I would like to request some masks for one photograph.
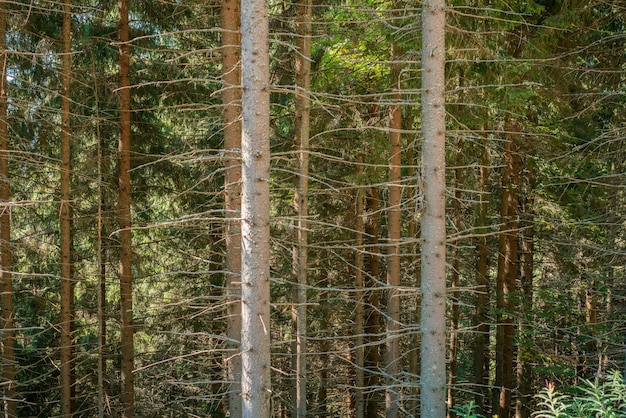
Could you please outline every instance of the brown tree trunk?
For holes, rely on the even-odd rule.
[[[308,193],[309,159],[310,75],[312,0],[300,0],[298,7],[298,18],[296,26],[298,52],[296,56],[295,139],[295,144],[298,149],[296,168],[297,175],[294,193],[294,206],[297,225],[296,229],[297,241],[293,249],[293,271],[297,281],[295,299],[297,304],[295,309],[296,337],[295,351],[296,363],[296,418],[305,418],[307,413],[307,394],[306,390],[307,372],[307,355],[306,351],[307,329],[307,292],[308,270]]]
[[[2,346],[2,376],[3,384],[2,393],[3,413],[6,418],[17,416],[16,393],[16,373],[14,349],[15,336],[13,312],[13,284],[12,275],[11,224],[9,170],[9,149],[7,115],[7,58],[6,31],[7,27],[6,16],[6,2],[0,2],[0,63],[2,63],[2,74],[0,80],[0,202],[1,206],[0,211],[0,273],[1,295],[0,342]]]
[[[460,242],[458,239],[452,242],[450,300],[451,305],[449,345],[448,347],[449,355],[448,380],[448,393],[447,402],[448,410],[447,414],[448,418],[453,418],[457,415],[451,410],[455,403],[456,394],[455,387],[457,380],[457,363],[458,341],[459,315],[459,291],[460,265],[460,257],[459,250]],[[461,225],[462,209],[461,205],[462,173],[461,167],[463,159],[463,139],[459,138],[457,146],[457,153],[455,173],[455,186],[453,208],[453,223],[456,232],[462,229]]]
[[[488,262],[487,239],[486,234],[488,225],[487,224],[488,199],[486,198],[488,191],[488,173],[489,159],[486,142],[483,146],[480,168],[480,181],[478,214],[476,222],[477,238],[477,280],[476,303],[474,322],[476,333],[474,349],[474,363],[475,403],[480,414],[485,415],[489,398],[487,394],[487,389],[489,381],[489,335],[490,329],[487,319],[487,313],[489,302],[489,285]]]
[[[518,127],[512,123],[507,123],[505,128],[511,138],[505,142],[505,154],[504,169],[502,179],[502,190],[500,248],[497,285],[497,303],[499,315],[497,331],[496,346],[497,359],[496,364],[496,385],[498,390],[494,412],[501,418],[509,418],[511,414],[511,408],[512,390],[515,384],[513,363],[514,357],[514,336],[515,332],[514,315],[515,305],[514,296],[517,273],[517,257],[518,223],[517,218],[519,171],[519,155],[514,130],[518,131]]]
[[[400,73],[400,64],[394,63],[392,69],[393,94],[392,99],[395,103],[390,107],[389,140],[391,146],[389,164],[388,231],[387,303],[386,356],[386,418],[397,418],[399,409],[399,391],[395,384],[400,368],[400,340],[399,336],[400,328],[400,298],[398,290],[400,283],[400,260],[401,216],[401,137],[402,121]],[[391,43],[391,57],[392,63],[400,59],[401,52],[396,42]]]
[[[365,384],[364,377],[364,313],[364,250],[363,246],[364,224],[364,211],[365,201],[364,194],[362,189],[357,189],[355,198],[356,206],[355,247],[356,245],[355,258],[355,291],[356,289],[355,325],[355,418],[364,418],[364,393],[363,388]],[[359,155],[358,160],[357,178],[362,178],[363,172],[363,155]]]
[[[71,179],[70,142],[70,115],[71,55],[71,1],[65,0],[63,6],[63,27],[62,86],[61,143],[61,153],[60,188],[61,192],[60,221],[60,250],[61,262],[60,266],[61,278],[61,315],[60,322],[61,335],[60,340],[61,364],[60,368],[61,382],[61,416],[70,417],[74,410],[74,355],[72,342],[74,291],[74,285],[72,276],[71,255],[72,244],[71,223],[70,184]]]
[[[264,0],[242,0],[241,6],[242,64],[242,203],[241,207],[242,261],[242,330],[241,334],[242,366],[242,418],[268,418],[270,414],[271,373],[270,354],[270,222],[270,161],[269,38],[268,5]]]
[[[221,9],[222,27],[222,79],[224,86],[222,95],[224,106],[224,148],[226,153],[225,196],[226,232],[225,236],[226,248],[226,273],[227,325],[228,347],[231,352],[227,359],[228,379],[230,383],[228,399],[230,418],[241,418],[241,358],[239,354],[241,334],[241,288],[239,284],[241,279],[241,229],[240,225],[241,207],[241,98],[240,35],[240,3],[236,0],[223,0]]]
[[[122,417],[127,418],[132,418],[134,414],[134,379],[133,375],[134,363],[133,308],[132,291],[133,286],[132,265],[131,210],[130,150],[131,146],[131,106],[130,73],[129,18],[129,0],[119,0],[119,58],[120,106],[118,159],[119,173],[119,203],[120,257],[121,360],[121,375]]]
[[[378,250],[379,216],[378,212],[379,204],[379,193],[377,187],[372,187],[366,201],[366,210],[369,214],[365,228],[366,235],[369,239],[367,250],[366,275],[365,286],[365,332],[366,336],[365,361],[365,417],[370,418],[377,418],[379,405],[379,378],[378,371],[380,356],[378,341],[380,332],[379,315],[380,301],[376,281],[379,277],[379,259]]]
[[[523,223],[521,230],[520,278],[522,289],[521,300],[523,315],[519,323],[520,337],[520,344],[518,348],[517,363],[517,386],[519,390],[519,395],[516,401],[516,418],[529,418],[531,414],[532,384],[533,379],[531,362],[532,354],[528,348],[533,346],[532,336],[529,335],[530,329],[528,321],[532,321],[533,296],[534,244],[534,190],[535,184],[533,168],[526,168],[524,178],[525,198],[522,202],[522,211]]]

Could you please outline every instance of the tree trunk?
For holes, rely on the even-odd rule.
[[[377,187],[370,187],[370,194],[366,199],[367,210],[370,214],[365,229],[366,234],[369,238],[369,242],[367,254],[367,268],[365,296],[365,332],[366,336],[365,361],[365,413],[367,418],[378,418],[379,392],[379,370],[380,354],[378,345],[380,329],[379,320],[380,301],[376,282],[379,277],[378,235],[379,231],[379,193]]]
[[[445,2],[441,0],[428,0],[423,3],[422,16],[422,120],[423,146],[422,162],[424,193],[424,207],[421,232],[422,250],[421,278],[422,304],[421,329],[422,333],[421,356],[421,416],[432,418],[443,418],[446,414],[446,327],[445,308],[446,286],[446,247],[445,196],[446,192],[445,173],[445,52]]]
[[[270,374],[270,214],[269,187],[270,174],[269,113],[269,47],[268,2],[257,0],[242,0],[241,6],[242,64],[242,83],[243,87],[242,106],[243,127],[242,134],[242,277],[242,410],[244,418],[268,418],[270,414],[270,395],[271,391]]]
[[[514,135],[505,142],[505,159],[502,180],[502,188],[500,248],[498,275],[497,305],[499,314],[496,343],[496,386],[498,390],[494,411],[501,418],[509,418],[511,413],[511,405],[512,391],[514,384],[514,370],[513,366],[514,354],[514,336],[515,332],[514,317],[515,304],[514,299],[517,271],[517,256],[518,224],[517,217],[519,170],[519,155]],[[506,131],[511,132],[519,128],[512,123],[507,123]]]
[[[530,334],[531,328],[529,324],[532,320],[533,299],[534,241],[534,192],[535,184],[533,168],[527,168],[524,178],[525,191],[522,206],[524,223],[521,229],[521,240],[520,271],[522,291],[521,298],[523,316],[519,323],[520,337],[520,344],[518,348],[517,367],[517,386],[519,390],[519,395],[516,402],[516,418],[529,418],[531,414],[532,384],[533,378],[531,360],[533,356],[528,347],[533,347],[533,340]]]
[[[488,190],[488,171],[489,161],[487,145],[484,141],[480,167],[480,182],[478,216],[476,220],[477,240],[477,280],[476,303],[474,322],[476,329],[474,352],[474,363],[475,403],[478,407],[478,413],[486,415],[489,398],[487,391],[489,380],[489,336],[490,328],[487,322],[487,314],[489,302],[489,284],[487,238],[487,216],[489,203],[486,197]]]
[[[241,325],[241,289],[240,285],[241,275],[241,229],[240,225],[241,205],[241,100],[240,34],[240,3],[236,0],[222,0],[222,70],[224,114],[224,147],[227,157],[225,179],[225,196],[226,232],[225,236],[226,248],[226,276],[227,324],[228,347],[231,352],[227,359],[228,378],[230,385],[228,399],[230,418],[241,418],[241,359],[240,353]]]
[[[0,202],[2,206],[0,214],[0,262],[1,304],[0,341],[2,345],[2,377],[3,383],[2,398],[4,417],[8,418],[17,416],[16,393],[16,373],[14,349],[15,337],[13,311],[13,284],[12,275],[11,224],[9,168],[9,150],[7,112],[7,58],[6,31],[7,27],[6,14],[6,2],[0,2],[0,62],[2,62],[2,74],[0,80]]]
[[[387,300],[386,373],[386,418],[397,418],[399,409],[399,392],[395,384],[398,377],[400,365],[400,340],[399,336],[400,328],[400,298],[398,290],[400,283],[401,269],[400,260],[401,216],[401,139],[402,121],[400,73],[400,65],[394,62],[400,59],[401,52],[396,42],[392,42],[391,47],[392,74],[393,96],[394,103],[390,106],[389,141],[391,146],[389,163],[388,234],[388,261],[387,276],[388,296]]]
[[[364,393],[363,388],[365,384],[364,377],[364,300],[364,250],[363,246],[364,224],[364,209],[365,203],[364,194],[362,189],[357,189],[355,198],[356,206],[355,247],[356,245],[355,258],[355,280],[356,298],[355,305],[355,373],[355,418],[364,418]],[[363,172],[363,155],[361,154],[358,158],[357,178],[362,178]]]
[[[455,418],[456,414],[451,410],[455,404],[456,392],[455,387],[457,380],[457,363],[458,341],[459,315],[459,291],[460,265],[460,256],[459,252],[460,242],[457,238],[452,244],[451,270],[451,282],[450,301],[451,305],[450,322],[449,349],[448,392],[447,402],[448,410],[447,418]],[[461,200],[462,178],[463,146],[462,136],[458,141],[457,148],[457,155],[455,163],[455,185],[453,209],[453,221],[455,232],[462,230],[461,222],[462,214]]]
[[[131,112],[130,69],[129,23],[128,0],[119,0],[119,9],[120,21],[119,32],[120,110],[119,122],[120,128],[118,152],[119,164],[119,219],[120,241],[120,293],[121,325],[121,387],[123,418],[130,418],[134,417],[134,380],[133,376],[134,362],[133,312],[132,289],[133,285],[132,266],[131,216],[131,199],[130,190],[131,186],[130,173]]]
[[[61,335],[60,340],[61,364],[60,368],[61,382],[61,416],[70,417],[74,410],[74,355],[72,343],[74,288],[71,261],[72,238],[71,231],[71,211],[70,196],[71,169],[70,152],[71,148],[70,125],[70,105],[71,97],[70,93],[71,79],[71,4],[70,0],[65,0],[63,6],[63,25],[62,30],[63,38],[62,75],[61,153],[60,188],[61,192],[60,221],[60,257],[61,287],[60,291],[61,299]]]
[[[293,249],[293,270],[297,281],[296,292],[296,362],[296,418],[305,418],[307,411],[307,393],[306,389],[307,371],[306,349],[307,329],[307,292],[308,270],[308,181],[309,159],[310,75],[312,0],[300,0],[298,7],[298,18],[296,26],[298,52],[296,56],[295,143],[299,150],[296,161],[296,183],[294,193],[294,204],[297,226],[296,230],[297,242]]]

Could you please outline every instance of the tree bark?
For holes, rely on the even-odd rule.
[[[364,224],[364,211],[365,201],[364,194],[362,189],[357,189],[355,198],[356,206],[355,244],[356,248],[355,255],[355,289],[356,293],[355,310],[355,400],[355,418],[364,418],[364,407],[365,405],[363,388],[365,384],[364,377],[364,321],[364,250],[363,246]],[[357,178],[362,178],[363,172],[363,155],[361,154],[358,158]]]
[[[225,236],[226,248],[226,276],[227,324],[228,347],[232,351],[227,360],[228,378],[230,385],[228,399],[230,418],[241,418],[241,358],[240,354],[241,324],[241,228],[240,224],[241,208],[241,90],[240,41],[240,2],[236,0],[223,0],[221,12],[222,20],[222,70],[224,114],[224,147],[227,157],[225,179],[225,196],[226,232]]]
[[[72,276],[71,255],[72,244],[71,223],[71,209],[70,196],[71,168],[70,153],[71,149],[70,122],[70,105],[71,97],[70,93],[71,79],[71,4],[70,0],[65,0],[63,4],[63,23],[62,32],[63,36],[62,77],[61,152],[60,188],[61,192],[60,215],[60,257],[61,287],[60,291],[61,299],[61,336],[60,340],[61,364],[60,368],[61,382],[61,416],[70,417],[74,410],[74,355],[72,342],[74,291],[74,284]]]
[[[397,418],[399,409],[399,392],[395,385],[398,376],[400,365],[400,340],[399,336],[400,326],[400,298],[398,290],[400,283],[401,270],[400,261],[401,215],[401,139],[402,121],[400,73],[400,64],[394,62],[400,59],[401,52],[396,42],[392,42],[391,47],[392,74],[393,92],[392,99],[395,103],[390,106],[389,141],[391,146],[389,162],[388,233],[387,301],[386,372],[386,418]]]
[[[294,206],[297,225],[296,229],[297,241],[293,251],[293,270],[297,280],[296,293],[296,378],[296,418],[305,418],[307,411],[307,393],[306,389],[307,369],[307,351],[306,347],[307,331],[307,307],[308,255],[308,199],[310,108],[310,75],[312,0],[300,0],[298,7],[298,19],[296,24],[297,40],[296,69],[295,140],[298,151],[296,162],[297,177],[294,193]]]
[[[377,187],[371,187],[369,195],[366,200],[366,208],[370,215],[365,228],[366,235],[369,239],[367,258],[367,268],[365,296],[365,332],[367,341],[365,351],[365,403],[365,413],[367,418],[377,418],[379,403],[379,374],[380,350],[378,345],[380,329],[380,317],[379,312],[380,306],[379,293],[376,282],[379,277],[378,235],[379,231],[379,193]]]
[[[446,327],[445,308],[446,286],[446,248],[445,195],[446,191],[445,172],[445,43],[445,2],[441,0],[431,0],[423,2],[422,15],[422,123],[423,145],[422,163],[424,190],[424,207],[421,232],[422,249],[421,256],[422,261],[421,270],[422,311],[421,322],[422,339],[421,350],[421,415],[430,418],[443,418],[446,414]]]
[[[15,338],[13,310],[13,285],[12,272],[11,225],[9,164],[9,150],[7,112],[7,68],[8,54],[6,41],[7,29],[6,2],[0,2],[0,62],[2,66],[2,73],[0,79],[0,202],[1,206],[0,211],[0,263],[1,303],[0,341],[2,345],[3,413],[6,418],[17,416],[16,391],[16,373],[14,349]]]
[[[120,131],[118,148],[119,170],[119,203],[120,259],[121,358],[121,376],[122,414],[123,418],[132,418],[134,414],[134,379],[133,375],[134,363],[133,308],[132,291],[133,286],[132,263],[131,210],[130,150],[131,146],[131,102],[130,79],[129,11],[129,0],[119,0],[119,71],[120,95],[119,126]]]
[[[269,48],[268,3],[260,0],[242,0],[241,6],[242,64],[242,83],[243,87],[242,106],[243,125],[242,130],[242,306],[242,417],[247,418],[268,418],[270,414],[270,395],[271,391],[270,374],[270,218],[269,183],[270,179],[269,112]]]

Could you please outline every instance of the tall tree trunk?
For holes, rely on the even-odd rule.
[[[448,413],[448,418],[453,418],[457,415],[452,411],[456,398],[456,392],[455,387],[457,380],[457,363],[458,341],[459,315],[459,289],[460,267],[460,256],[459,252],[460,242],[457,238],[452,244],[450,299],[451,304],[449,346],[448,395],[447,399]],[[457,148],[457,155],[455,163],[455,184],[453,208],[453,220],[454,228],[457,233],[462,229],[461,224],[462,213],[461,200],[462,178],[463,146],[462,136],[458,141]]]
[[[319,285],[323,290],[319,292],[319,327],[322,338],[319,344],[319,361],[322,366],[319,371],[319,377],[318,400],[315,414],[317,418],[325,418],[329,417],[329,407],[328,390],[329,384],[328,380],[329,374],[329,353],[331,349],[330,335],[332,335],[329,324],[330,309],[329,302],[329,294],[328,289],[331,283],[327,275]]]
[[[529,324],[532,319],[533,297],[534,246],[534,192],[535,184],[533,168],[529,167],[525,171],[524,179],[525,197],[522,203],[522,210],[523,224],[521,230],[520,276],[522,289],[521,300],[523,315],[519,323],[520,337],[517,359],[517,386],[519,390],[519,395],[516,401],[516,418],[529,418],[531,414],[532,384],[533,379],[531,362],[532,354],[527,347],[533,347],[533,342]]]
[[[367,418],[377,418],[379,402],[379,372],[380,352],[378,343],[380,330],[379,317],[380,304],[379,295],[376,282],[379,278],[378,234],[379,230],[379,193],[377,187],[371,187],[369,195],[366,200],[366,209],[370,214],[365,227],[365,232],[369,239],[367,250],[367,269],[365,295],[365,333],[367,339],[365,353],[365,387],[366,391],[365,398],[365,413]]]
[[[271,391],[270,372],[270,215],[269,186],[270,175],[269,82],[269,46],[268,3],[261,0],[242,0],[241,6],[242,64],[242,83],[243,87],[242,106],[243,127],[242,134],[242,275],[241,279],[242,287],[242,417],[247,418],[268,418],[270,414],[270,395]]]
[[[0,62],[2,66],[2,72],[0,80],[0,205],[0,251],[1,313],[0,332],[2,348],[2,377],[3,381],[2,398],[4,417],[8,418],[17,416],[16,393],[16,373],[14,349],[15,336],[13,310],[13,286],[12,273],[11,224],[9,170],[9,150],[7,112],[7,68],[8,54],[6,40],[7,30],[6,11],[6,2],[0,2]]]
[[[514,354],[514,336],[515,332],[514,317],[515,304],[514,299],[517,271],[517,256],[518,224],[517,217],[519,170],[519,156],[515,134],[509,133],[519,130],[516,124],[508,122],[505,129],[511,137],[505,143],[505,159],[502,180],[502,190],[500,248],[497,285],[497,303],[499,315],[497,330],[496,347],[496,386],[498,391],[494,411],[501,418],[509,418],[511,413],[512,390],[514,386],[514,370],[513,366]]]
[[[298,51],[296,58],[295,143],[299,150],[296,161],[296,168],[297,174],[294,195],[294,203],[297,226],[296,230],[297,240],[293,250],[293,269],[297,282],[295,299],[297,303],[295,311],[296,317],[296,418],[305,418],[307,411],[307,393],[306,389],[307,371],[307,355],[306,350],[307,328],[307,292],[308,270],[308,192],[310,109],[310,75],[312,0],[300,0],[298,7],[298,17],[296,31],[298,35],[297,42]]]
[[[445,308],[446,286],[446,247],[445,196],[446,192],[445,171],[445,50],[445,2],[441,0],[427,0],[423,3],[422,14],[422,121],[423,145],[422,163],[424,192],[424,209],[422,217],[421,239],[422,243],[421,264],[422,315],[421,320],[422,341],[421,348],[421,415],[430,418],[443,418],[446,414],[446,327]]]
[[[486,141],[483,141],[483,147],[480,166],[480,175],[479,204],[476,222],[477,238],[477,283],[474,324],[476,331],[474,350],[474,364],[475,402],[481,415],[485,415],[489,400],[487,389],[489,381],[489,325],[487,321],[487,313],[489,302],[489,284],[487,238],[486,233],[488,227],[487,223],[488,199],[486,198],[488,191],[488,173],[489,159]]]
[[[365,413],[364,409],[365,405],[363,388],[365,384],[364,377],[364,326],[364,250],[363,246],[364,224],[364,211],[365,201],[364,194],[362,189],[357,189],[355,198],[356,206],[355,247],[356,245],[355,258],[355,292],[356,290],[355,322],[355,418],[363,418]],[[358,158],[357,178],[362,178],[363,172],[363,156],[361,153]]]
[[[121,360],[121,371],[122,417],[127,418],[132,418],[134,414],[134,379],[133,375],[134,363],[133,308],[132,291],[133,286],[132,265],[131,210],[130,150],[131,146],[131,106],[130,73],[129,18],[129,0],[119,0],[119,72],[120,92],[119,127],[120,131],[118,148],[119,168],[119,203],[120,257]]]
[[[70,194],[71,168],[70,153],[71,149],[70,124],[70,114],[71,56],[71,0],[65,0],[63,4],[63,24],[62,31],[63,37],[62,78],[61,151],[60,189],[61,193],[60,220],[61,293],[61,368],[61,416],[70,417],[74,410],[74,355],[72,341],[74,290],[71,261],[72,238],[71,231],[71,211]]]
[[[239,284],[241,279],[241,228],[240,224],[241,208],[241,100],[240,34],[240,2],[236,0],[223,0],[221,9],[222,27],[222,70],[224,114],[224,147],[226,154],[225,192],[226,236],[226,271],[227,325],[228,347],[232,352],[228,357],[228,379],[231,383],[228,398],[230,418],[241,418],[241,356],[239,355],[241,334],[241,288]]]
[[[396,42],[392,42],[391,49],[393,96],[394,103],[390,106],[389,141],[391,146],[389,163],[388,234],[388,259],[387,276],[388,296],[387,300],[386,359],[386,418],[397,418],[399,409],[399,392],[396,385],[400,366],[400,340],[399,336],[400,326],[400,298],[398,290],[400,283],[401,270],[400,261],[401,215],[401,139],[402,121],[400,73],[400,64],[394,62],[400,59],[401,52]]]

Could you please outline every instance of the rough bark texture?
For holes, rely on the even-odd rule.
[[[307,406],[306,378],[307,374],[306,347],[307,331],[307,308],[308,254],[308,179],[309,163],[310,75],[312,0],[300,0],[298,7],[298,19],[296,29],[298,35],[297,42],[296,66],[295,143],[299,150],[296,161],[296,168],[297,174],[294,195],[294,206],[297,225],[296,230],[297,242],[293,250],[293,270],[297,281],[296,292],[296,366],[296,418],[306,418]]]
[[[6,2],[0,2],[0,61],[3,65],[0,80],[0,206],[0,257],[0,272],[1,296],[0,341],[2,345],[2,400],[4,417],[15,417],[17,412],[15,381],[16,373],[14,349],[15,338],[13,312],[13,281],[11,272],[12,267],[11,232],[11,213],[9,204],[10,200],[9,169],[9,150],[7,116],[7,81],[6,66],[7,58],[6,31]]]
[[[61,383],[61,416],[70,417],[74,409],[74,358],[72,342],[74,285],[72,276],[71,257],[72,242],[71,225],[70,183],[71,179],[70,144],[70,115],[71,51],[71,6],[70,1],[66,0],[63,5],[63,26],[62,30],[63,38],[62,75],[61,154],[60,186],[61,194],[60,219],[60,251],[61,261],[60,265],[61,279],[61,316],[60,327],[61,333],[60,344],[61,363],[60,367]]]
[[[241,6],[242,64],[242,79],[243,85],[242,108],[243,123],[242,130],[242,292],[242,417],[247,418],[266,418],[270,416],[270,283],[269,178],[270,174],[269,119],[269,70],[268,3],[260,0],[242,0]]]
[[[364,418],[364,393],[363,389],[364,385],[364,349],[363,345],[364,341],[364,282],[363,278],[364,268],[363,244],[364,226],[364,210],[365,202],[363,190],[358,189],[356,193],[356,207],[355,244],[356,248],[355,257],[355,288],[356,290],[355,325],[355,414],[356,418]],[[359,155],[358,177],[360,178],[363,173],[363,156]]]
[[[445,300],[446,295],[445,200],[446,185],[445,180],[445,70],[445,2],[441,0],[431,0],[423,2],[422,17],[422,121],[423,145],[422,163],[424,190],[424,209],[422,217],[421,239],[422,243],[422,274],[421,278],[422,304],[421,330],[422,334],[421,357],[421,417],[442,418],[446,416],[446,343]]]
[[[224,89],[222,94],[224,106],[224,147],[226,154],[225,192],[226,234],[226,260],[227,282],[226,286],[227,308],[227,334],[229,338],[228,346],[232,352],[228,357],[228,378],[231,383],[229,391],[229,412],[231,418],[241,418],[241,358],[239,354],[241,333],[241,289],[240,285],[241,273],[241,229],[240,225],[241,207],[241,97],[240,34],[240,4],[238,0],[223,0],[221,9],[222,27],[222,78]]]
[[[400,340],[398,334],[400,330],[400,301],[398,289],[400,285],[400,249],[401,227],[401,138],[402,120],[400,74],[400,64],[394,63],[392,67],[393,98],[394,104],[390,107],[389,140],[391,147],[389,164],[388,231],[387,305],[386,354],[386,418],[397,418],[399,409],[399,393],[395,383],[398,376],[400,365]],[[391,43],[391,57],[392,63],[400,59],[401,52],[396,42]]]
[[[119,71],[120,95],[119,126],[120,131],[118,151],[119,181],[119,213],[118,218],[120,234],[120,282],[121,336],[121,373],[122,417],[127,418],[132,418],[134,414],[134,379],[133,375],[134,363],[133,308],[132,293],[133,282],[132,271],[131,210],[130,152],[131,142],[131,106],[130,73],[129,20],[128,0],[119,0],[119,13],[120,17],[119,32]]]
[[[378,253],[379,213],[379,193],[377,187],[372,187],[366,201],[366,210],[370,214],[365,227],[365,235],[369,237],[367,252],[367,267],[365,299],[365,333],[367,337],[365,352],[365,413],[367,418],[378,418],[379,400],[379,369],[380,356],[379,339],[380,327],[379,320],[380,316],[379,311],[380,307],[379,292],[376,281],[379,281],[379,257]]]

